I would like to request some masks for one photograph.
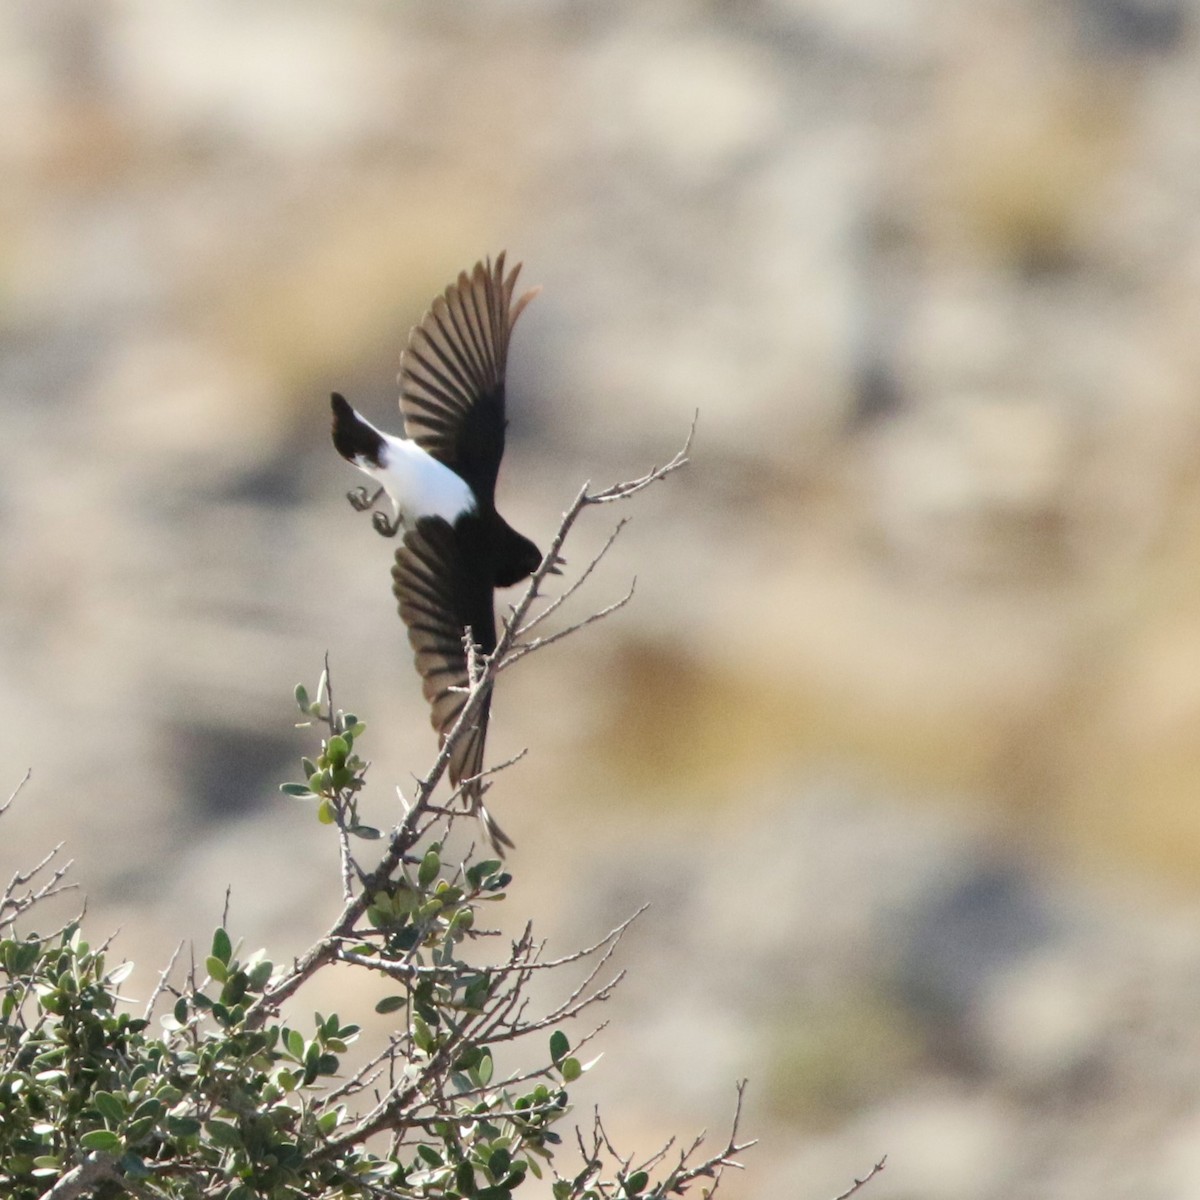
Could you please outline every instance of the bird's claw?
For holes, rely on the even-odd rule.
[[[376,503],[383,491],[382,487],[378,488],[374,493],[369,495],[365,486],[361,486],[347,492],[347,498],[352,507],[359,512],[367,511]]]
[[[393,522],[383,511],[376,511],[372,517],[372,524],[377,533],[387,538],[396,537],[403,523],[398,519]]]

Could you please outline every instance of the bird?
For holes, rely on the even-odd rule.
[[[527,580],[540,566],[544,555],[533,541],[513,529],[495,509],[495,492],[506,432],[505,371],[514,324],[541,288],[513,297],[521,263],[505,273],[505,253],[459,273],[411,331],[400,359],[400,405],[406,433],[402,437],[379,430],[358,413],[340,393],[332,393],[332,438],[337,452],[377,484],[373,495],[363,486],[347,494],[354,508],[366,512],[386,493],[393,515],[376,510],[372,518],[376,531],[391,538],[404,531],[392,567],[393,590],[431,712],[431,722],[442,746],[467,702],[468,662],[464,633],[483,655],[492,654],[497,644],[493,591]],[[490,682],[474,726],[464,732],[452,751],[448,766],[451,786],[459,786],[500,858],[513,844],[484,806],[480,778],[491,703]],[[558,574],[561,559],[549,568]]]

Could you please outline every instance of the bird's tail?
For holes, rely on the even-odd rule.
[[[515,844],[501,828],[484,805],[480,799],[475,801],[474,810],[497,856],[502,859],[505,857],[505,848],[515,848]]]

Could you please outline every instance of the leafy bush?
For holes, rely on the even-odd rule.
[[[433,797],[455,739],[469,727],[497,672],[526,654],[560,639],[625,601],[548,637],[532,633],[587,578],[599,555],[564,594],[529,615],[569,529],[583,508],[631,496],[685,462],[682,451],[667,467],[598,493],[580,492],[491,657],[472,663],[469,697],[456,727],[395,828],[387,834],[360,821],[358,807],[368,768],[358,752],[366,724],[331,701],[327,669],[313,699],[302,686],[295,697],[306,722],[320,729],[319,745],[302,762],[303,782],[283,785],[283,792],[309,803],[340,840],[343,908],[328,932],[291,965],[276,965],[261,951],[246,955],[226,927],[216,929],[204,964],[173,984],[173,959],[140,1016],[118,992],[133,964],[109,965],[110,946],[89,944],[78,919],[50,933],[36,933],[30,921],[42,902],[68,888],[54,851],[29,871],[18,872],[0,896],[0,1193],[15,1200],[76,1197],[213,1198],[371,1197],[505,1200],[532,1177],[548,1177],[555,1198],[666,1197],[703,1178],[710,1192],[740,1149],[736,1126],[719,1152],[703,1158],[699,1138],[681,1153],[666,1147],[640,1164],[616,1153],[598,1117],[569,1140],[580,1161],[563,1174],[563,1124],[571,1110],[568,1088],[589,1066],[579,1054],[599,1030],[570,1041],[562,1028],[609,995],[622,976],[609,963],[628,921],[588,948],[548,961],[529,924],[507,952],[489,957],[485,912],[503,899],[511,877],[499,860],[446,857],[447,834],[466,817],[461,790],[439,805]],[[388,980],[389,992],[375,1011],[395,1015],[395,1032],[348,1074],[342,1060],[361,1032],[359,1024],[340,1015],[288,1016],[305,984],[334,964]],[[585,979],[548,1011],[535,1009],[525,991],[535,974],[588,963]],[[498,1050],[519,1041],[526,1065],[503,1075],[496,1067]],[[357,855],[375,845],[382,852],[368,869]]]

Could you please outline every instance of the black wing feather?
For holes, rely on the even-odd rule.
[[[413,329],[401,357],[400,402],[408,436],[430,454],[462,476],[485,505],[491,507],[505,439],[505,373],[508,347],[515,321],[537,292],[536,288],[512,300],[520,263],[505,276],[503,252],[493,265],[490,259],[476,264],[470,275],[465,272],[437,298],[420,324]]]
[[[463,517],[454,527],[438,517],[423,517],[405,534],[392,566],[393,588],[423,684],[423,692],[431,707],[431,722],[442,743],[455,724],[467,701],[467,658],[463,643],[464,630],[469,628],[477,645],[485,655],[496,648],[496,635],[492,585],[485,572],[470,569],[482,530],[477,518]],[[479,775],[482,769],[491,698],[490,685],[476,724],[462,735],[453,751],[448,768],[452,786]],[[498,849],[511,843],[483,808],[481,784],[469,783],[464,791]]]

